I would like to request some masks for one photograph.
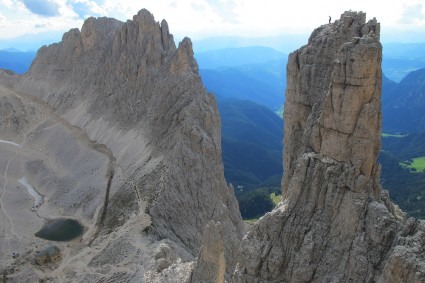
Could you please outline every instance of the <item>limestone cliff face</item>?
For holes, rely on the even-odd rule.
[[[234,275],[235,282],[328,282],[419,281],[424,279],[423,258],[419,251],[424,246],[420,239],[423,232],[416,221],[412,220],[415,228],[402,235],[405,219],[389,200],[379,183],[380,168],[377,159],[380,148],[381,118],[380,102],[381,88],[381,66],[382,56],[379,38],[380,26],[375,19],[365,22],[365,13],[345,12],[340,19],[330,24],[319,27],[310,36],[308,44],[290,54],[287,69],[287,86],[284,120],[284,175],[282,186],[284,200],[270,213],[265,215],[244,238],[240,251],[241,259]],[[392,275],[400,264],[407,270],[398,277]],[[406,241],[417,248],[399,245]]]
[[[19,77],[3,74],[1,80],[19,94],[30,97],[37,103],[54,109],[55,114],[86,133],[89,139],[107,148],[113,156],[113,176],[111,188],[101,194],[85,189],[88,195],[85,199],[88,207],[97,207],[96,211],[87,211],[77,205],[64,208],[67,215],[78,215],[90,228],[83,240],[91,252],[83,251],[80,247],[70,253],[83,253],[70,259],[64,259],[65,264],[59,267],[58,277],[65,281],[103,280],[124,272],[121,278],[136,278],[150,282],[172,280],[190,275],[190,262],[198,255],[205,225],[211,220],[221,223],[224,242],[223,250],[228,270],[232,270],[234,266],[232,251],[236,249],[243,230],[243,225],[233,191],[225,182],[221,157],[220,120],[214,96],[206,93],[199,75],[190,39],[186,38],[176,47],[165,20],[158,24],[147,10],[141,10],[133,19],[124,23],[108,18],[90,18],[86,20],[81,30],[74,29],[64,34],[62,42],[41,48],[28,73]],[[72,203],[72,189],[61,197]],[[51,204],[57,203],[58,211],[63,204],[60,200],[52,199]],[[86,268],[79,270],[79,260],[86,263]]]

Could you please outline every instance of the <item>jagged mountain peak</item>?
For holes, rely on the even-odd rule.
[[[418,240],[423,234],[423,222],[412,219],[406,222],[403,213],[389,201],[388,193],[382,190],[379,180],[380,169],[376,159],[380,149],[381,119],[381,67],[382,49],[379,39],[379,23],[374,19],[366,23],[365,14],[350,11],[342,14],[339,20],[320,27],[313,32],[307,45],[290,54],[287,67],[287,85],[284,118],[284,175],[282,185],[283,201],[270,213],[266,215],[244,236],[240,250],[240,261],[234,275],[235,282],[337,282],[344,281],[363,282],[368,281],[391,282],[421,282],[425,276],[424,259],[414,247],[423,246]]]
[[[148,282],[165,282],[164,277],[183,282],[189,278],[195,258],[199,251],[205,225],[210,221],[220,222],[223,232],[223,250],[229,275],[236,262],[233,255],[244,230],[234,192],[226,183],[221,159],[220,120],[214,95],[207,94],[200,78],[190,39],[186,38],[176,46],[165,21],[158,23],[147,10],[141,10],[133,19],[123,22],[106,18],[88,18],[80,31],[75,28],[64,35],[62,42],[41,48],[28,73],[20,77],[0,71],[0,84],[7,84],[8,91],[0,89],[2,113],[4,121],[17,121],[28,129],[43,133],[42,137],[19,131],[23,126],[10,126],[0,131],[10,133],[12,145],[20,146],[23,136],[27,139],[24,143],[19,166],[18,174],[26,174],[29,183],[36,184],[37,190],[49,199],[49,203],[41,205],[41,217],[69,215],[88,227],[78,244],[58,245],[59,254],[74,254],[60,262],[55,280],[72,281],[130,280]],[[25,258],[26,273],[16,273],[13,277],[24,282],[29,273],[35,280],[48,278],[47,273],[36,274],[29,258]],[[28,243],[39,242],[30,234],[17,243],[17,247],[29,255],[33,252]],[[24,153],[31,152],[35,147],[42,150],[29,161]],[[34,214],[29,216],[37,226],[43,220]],[[12,258],[7,257],[4,267],[15,264]],[[11,114],[25,112],[29,115],[19,118]],[[18,219],[14,219],[16,227],[26,225]],[[16,180],[11,177],[10,186],[17,186]],[[46,184],[42,180],[54,180]],[[82,260],[85,268],[80,270]]]
[[[369,178],[380,148],[380,126],[381,120],[380,107],[382,46],[379,42],[379,24],[376,20],[372,20],[365,24],[365,14],[361,12],[344,12],[339,20],[320,27],[313,32],[308,44],[290,55],[288,62],[288,79],[287,96],[284,119],[291,123],[285,125],[285,133],[286,139],[284,159],[285,169],[284,192],[292,172],[295,168],[294,163],[301,152],[310,151],[322,154],[338,161],[349,162],[359,165],[359,170]],[[364,121],[364,115],[374,117],[368,121]],[[305,116],[301,114],[299,104],[305,105],[302,110]]]
[[[312,33],[309,38],[309,44],[311,44],[314,40],[326,38],[327,36],[348,37],[362,37],[368,35],[377,37],[379,40],[380,34],[380,23],[377,22],[376,17],[366,22],[366,13],[362,12],[351,11],[347,11],[341,14],[340,18],[328,24],[323,25],[315,29]]]
[[[115,19],[104,17],[97,18],[91,17],[84,21],[84,23],[81,29],[81,38],[83,46],[83,50],[86,51],[93,48],[102,48],[102,45],[109,41],[113,35],[116,29],[120,27],[123,23]]]

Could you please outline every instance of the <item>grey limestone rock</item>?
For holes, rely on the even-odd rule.
[[[197,263],[195,268],[192,274],[191,282],[214,282],[218,283],[220,282],[224,282],[225,278],[226,268],[226,260],[224,254],[223,232],[220,222],[216,223],[212,221],[208,223],[204,231],[203,245],[199,254]]]
[[[58,247],[54,246],[50,246],[40,251],[37,251],[34,257],[34,264],[41,266],[53,265],[57,265],[62,259],[62,255]]]
[[[379,39],[380,26],[375,19],[365,22],[366,16],[363,12],[344,12],[339,20],[316,29],[309,38],[308,44],[290,54],[287,67],[287,85],[284,118],[284,175],[282,184],[283,200],[273,211],[267,214],[244,236],[240,252],[240,260],[234,274],[234,282],[372,282],[380,280],[384,282],[402,282],[423,280],[423,255],[418,251],[423,249],[423,228],[412,229],[413,236],[402,237],[401,232],[406,222],[399,210],[391,203],[379,183],[380,167],[376,159],[380,149],[381,117],[381,68],[382,54]],[[392,273],[400,273],[398,277]]]
[[[83,257],[88,268],[72,273],[68,271],[80,266],[77,260],[68,264],[58,276],[65,280],[94,277],[109,278],[124,271],[131,278],[142,278],[147,271],[176,273],[181,263],[182,270],[189,270],[192,265],[186,262],[195,260],[200,250],[205,225],[211,220],[220,222],[222,227],[224,248],[229,273],[233,270],[235,263],[233,256],[243,232],[243,224],[233,190],[226,184],[221,157],[221,136],[219,115],[214,95],[207,93],[200,78],[190,39],[186,38],[176,46],[166,22],[156,22],[152,14],[142,9],[133,19],[126,22],[105,18],[88,18],[81,29],[73,29],[63,35],[62,42],[40,48],[28,73],[22,76],[1,74],[0,83],[50,109],[68,123],[84,132],[95,146],[110,154],[109,177],[114,172],[113,178],[105,178],[104,188],[108,181],[112,186],[104,193],[90,192],[90,188],[86,188],[88,196],[82,200],[74,200],[67,194],[59,196],[72,203],[87,202],[86,206],[97,208],[91,215],[80,215],[88,227],[98,227],[91,238],[86,240],[90,253],[80,247],[73,258]],[[160,239],[169,239],[176,254],[171,257],[154,260],[156,248]],[[60,207],[61,199],[52,198],[51,204]],[[149,274],[153,278],[164,278],[160,275]],[[115,268],[102,269],[103,265]],[[124,269],[129,263],[133,268]],[[117,257],[110,258],[116,251]]]
[[[125,23],[113,19],[89,18],[80,29],[69,30],[60,43],[41,48],[28,73],[21,76],[0,70],[1,135],[7,137],[0,152],[6,162],[1,162],[2,193],[1,228],[1,256],[0,270],[14,270],[4,275],[9,279],[60,282],[118,282],[220,282],[231,280],[235,282],[401,282],[421,282],[425,281],[424,252],[425,222],[405,218],[379,184],[380,168],[376,158],[380,148],[381,112],[380,108],[382,48],[379,39],[380,26],[375,19],[366,22],[365,13],[346,12],[336,22],[321,26],[313,32],[307,45],[290,54],[288,62],[285,119],[284,179],[282,183],[283,199],[272,212],[267,214],[242,238],[244,230],[234,192],[225,182],[221,157],[220,120],[214,96],[206,92],[199,75],[190,39],[186,38],[176,46],[165,21],[158,23],[148,11],[143,10]],[[47,218],[64,214],[77,219],[88,229],[80,240],[57,244],[62,258],[54,272],[35,269],[28,256],[42,241],[31,236]],[[25,209],[31,202],[25,191],[16,190],[18,180],[25,173],[47,199],[36,212]],[[8,252],[15,249],[21,256],[14,258]]]

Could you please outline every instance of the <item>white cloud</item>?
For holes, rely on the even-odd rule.
[[[4,27],[7,26],[7,20],[5,16],[0,13],[0,27]]]
[[[424,25],[425,23],[425,6],[421,3],[417,3],[412,5],[406,6],[404,8],[402,14],[399,21],[402,24],[406,24],[410,25],[413,24],[420,25]]]
[[[235,10],[238,4],[233,0],[223,0],[219,1],[215,0],[206,0],[208,4],[215,12],[217,16],[221,17],[224,22],[231,23],[238,23],[238,16]]]
[[[318,26],[327,23],[329,15],[334,20],[339,18],[345,10],[365,11],[368,18],[376,17],[381,23],[382,31],[394,30],[405,31],[411,29],[425,27],[425,6],[422,0],[401,0],[395,1],[383,7],[381,2],[368,0],[324,0],[320,1],[302,0],[291,1],[271,0],[158,0],[129,1],[115,0],[22,0],[19,1],[45,1],[55,8],[56,16],[46,17],[29,12],[24,5],[16,0],[0,0],[1,11],[7,22],[16,27],[13,31],[0,27],[0,38],[29,33],[52,30],[66,30],[76,27],[81,27],[82,19],[88,16],[111,16],[123,21],[129,19],[141,9],[146,7],[154,16],[158,22],[165,18],[169,24],[172,33],[178,38],[189,36],[195,39],[199,39],[214,36],[224,36],[229,35],[236,36],[257,37],[287,33],[309,33]]]
[[[0,0],[0,6],[4,6],[4,7],[9,9],[13,7],[15,1],[9,0]]]
[[[77,16],[84,19],[85,18],[92,16],[104,16],[108,15],[108,12],[100,6],[99,5],[99,4],[94,1],[86,0],[72,0],[67,2]]]
[[[44,23],[38,23],[33,26],[37,29],[41,29],[49,27],[48,26],[48,25]]]

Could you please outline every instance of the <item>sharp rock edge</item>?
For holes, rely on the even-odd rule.
[[[49,115],[56,115],[74,127],[80,129],[87,140],[112,154],[113,179],[106,177],[103,182],[112,184],[106,193],[79,186],[85,197],[77,194],[78,188],[68,190],[58,197],[52,185],[41,189],[49,198],[49,208],[52,215],[61,212],[75,215],[89,227],[96,226],[91,238],[82,238],[82,244],[58,247],[65,250],[62,262],[53,273],[41,271],[31,265],[30,260],[22,264],[28,267],[9,275],[19,281],[29,277],[44,280],[68,281],[135,280],[150,282],[182,281],[189,280],[194,261],[200,250],[203,232],[209,220],[217,222],[223,238],[222,256],[227,258],[219,268],[230,275],[236,263],[232,252],[237,249],[244,228],[233,190],[225,183],[221,154],[220,120],[214,96],[205,92],[194,57],[190,39],[186,38],[176,47],[166,21],[156,22],[152,14],[145,9],[124,23],[111,18],[88,18],[80,30],[73,29],[63,35],[62,42],[41,47],[30,69],[23,77],[2,71],[0,82],[14,92],[44,109],[53,109]],[[3,271],[17,263],[12,260],[5,263]],[[46,162],[47,172],[56,170]],[[72,205],[83,202],[84,206],[77,209]],[[39,124],[40,129],[44,129],[44,124]]]
[[[381,72],[382,48],[379,39],[380,26],[375,19],[366,22],[366,13],[349,11],[342,14],[339,20],[319,27],[310,36],[308,44],[290,54],[287,67],[287,84],[284,120],[284,175],[282,185],[284,200],[272,212],[267,214],[244,236],[239,253],[240,259],[234,274],[234,282],[425,282],[424,240],[424,221],[406,220],[402,212],[389,201],[388,194],[382,190],[379,181],[380,169],[377,158],[380,148],[381,118]]]

